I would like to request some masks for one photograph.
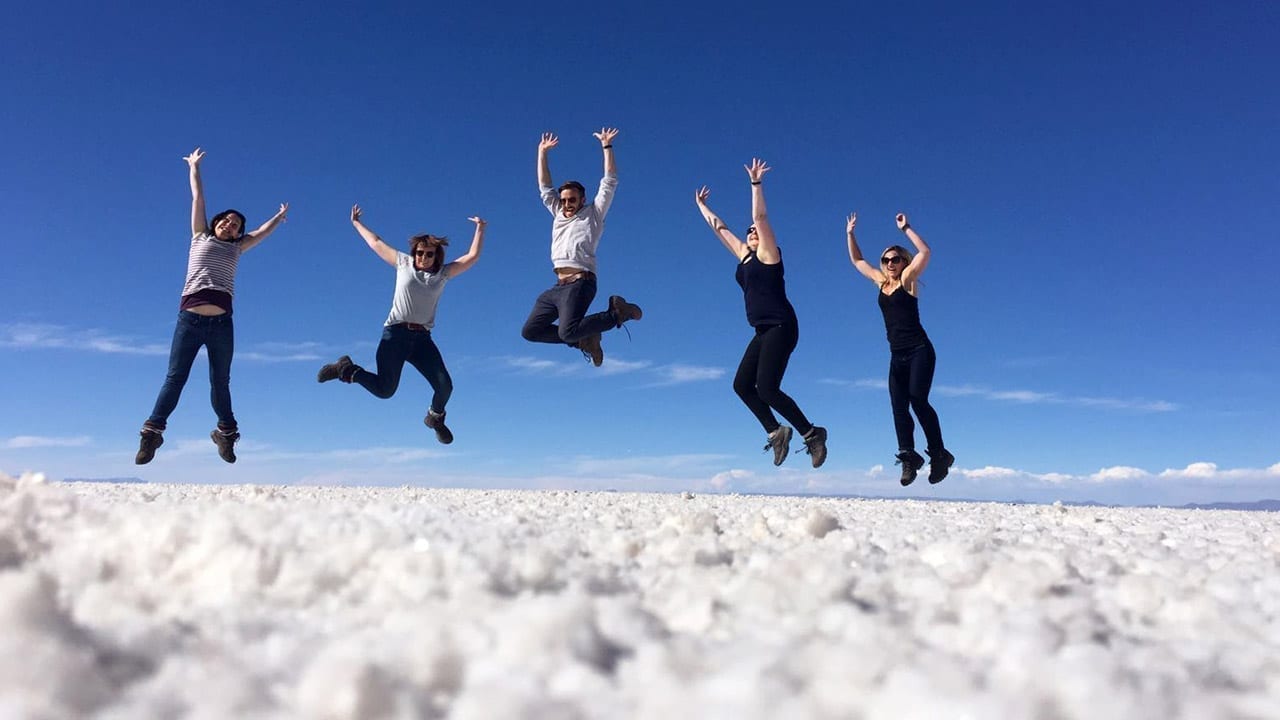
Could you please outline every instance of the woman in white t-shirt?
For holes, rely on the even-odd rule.
[[[404,364],[408,361],[428,381],[434,392],[424,423],[435,431],[438,441],[446,445],[453,441],[452,432],[445,426],[445,406],[452,394],[452,381],[440,353],[431,336],[438,304],[446,282],[475,265],[482,251],[486,221],[477,216],[468,219],[476,225],[470,249],[465,255],[450,263],[444,264],[444,250],[448,243],[447,238],[428,234],[415,235],[409,239],[410,254],[398,252],[362,223],[360,206],[351,209],[351,222],[359,234],[377,255],[396,269],[396,281],[391,311],[385,323],[376,355],[377,373],[372,373],[357,365],[346,355],[320,369],[316,378],[321,383],[336,379],[348,383],[358,383],[375,396],[384,399],[392,397],[397,390]]]

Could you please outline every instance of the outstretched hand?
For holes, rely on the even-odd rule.
[[[362,210],[357,204],[352,206],[350,217],[352,223],[357,223],[361,222]]]
[[[558,145],[558,137],[552,133],[543,133],[538,148],[540,152],[544,152]]]
[[[752,183],[756,183],[761,181],[764,175],[772,169],[762,160],[754,157],[750,165],[744,166]]]
[[[184,157],[183,159],[193,168],[197,167],[203,158],[205,154],[198,146],[190,155]]]
[[[908,220],[905,214],[901,213],[898,213],[895,219],[899,230],[905,231],[909,224]]]
[[[287,215],[289,208],[289,204],[286,202],[280,204],[279,210],[277,214],[281,222],[287,222]]]
[[[705,205],[710,193],[708,186],[704,186],[695,192],[695,202],[700,205]]]
[[[478,216],[473,216],[468,218],[468,220],[476,224],[477,228],[479,229],[483,228],[487,225],[487,221],[482,218]]]
[[[847,233],[852,234],[855,232],[855,228],[857,219],[857,213],[856,212],[849,214],[847,221],[846,230],[847,228]]]
[[[605,127],[599,132],[593,133],[593,136],[597,138],[601,143],[602,147],[610,145],[615,137],[619,132],[617,128],[611,128]]]

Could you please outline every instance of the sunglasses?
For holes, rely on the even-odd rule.
[[[436,251],[434,250],[416,250],[414,253],[415,256],[420,257],[435,257]]]
[[[881,260],[882,264],[887,265],[891,265],[904,262],[906,260],[903,256],[899,255],[891,256],[882,257]]]
[[[572,195],[567,197],[562,196],[561,199],[562,203],[569,204],[576,204],[582,202],[576,195]]]

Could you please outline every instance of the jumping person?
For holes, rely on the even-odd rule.
[[[733,382],[734,390],[769,435],[765,450],[773,449],[774,465],[780,465],[788,454],[793,428],[779,423],[772,410],[777,411],[800,432],[814,468],[820,467],[827,457],[827,429],[811,424],[793,400],[780,389],[781,380],[799,339],[798,318],[786,295],[783,262],[766,210],[761,178],[772,168],[754,158],[750,166],[745,166],[751,183],[753,223],[747,229],[745,242],[739,239],[707,205],[710,190],[704,186],[695,193],[696,203],[703,217],[725,247],[738,261],[735,277],[744,294],[747,319],[756,331],[744,353]]]
[[[221,458],[228,463],[236,462],[234,446],[240,436],[232,408],[229,385],[234,343],[232,313],[235,276],[240,256],[267,237],[286,219],[288,204],[283,202],[275,215],[255,230],[245,233],[245,215],[234,209],[223,210],[208,223],[199,165],[205,154],[199,147],[183,159],[188,163],[192,198],[191,225],[192,232],[186,278],[181,295],[179,312],[171,347],[168,370],[151,414],[143,425],[135,461],[139,465],[149,463],[162,443],[168,417],[176,407],[199,349],[204,346],[208,354],[212,405],[218,419],[211,436]]]
[[[914,411],[925,435],[930,462],[929,483],[938,483],[946,477],[955,458],[944,446],[938,417],[928,400],[936,363],[935,351],[920,322],[918,300],[920,286],[919,279],[930,261],[930,248],[901,212],[895,216],[897,225],[917,250],[914,256],[901,245],[892,245],[881,252],[879,270],[864,259],[855,236],[857,213],[852,213],[847,220],[847,245],[850,259],[856,270],[878,286],[878,303],[884,318],[891,354],[888,381],[889,391],[898,444],[897,462],[902,466],[901,483],[904,487],[915,480],[925,460],[915,451],[914,426],[910,412]]]
[[[445,424],[445,408],[453,389],[452,381],[439,350],[432,338],[437,306],[447,282],[474,266],[482,252],[486,221],[478,217],[467,218],[476,225],[469,252],[446,265],[444,259],[448,238],[426,234],[415,235],[409,239],[410,254],[398,252],[362,223],[362,209],[357,205],[351,209],[350,219],[355,229],[374,253],[397,270],[391,311],[385,323],[376,355],[377,373],[371,373],[355,364],[347,354],[320,369],[316,379],[321,383],[336,379],[346,383],[358,383],[376,397],[386,399],[395,395],[405,362],[411,363],[433,388],[433,396],[423,423],[434,431],[439,442],[446,445],[453,441],[453,434]]]
[[[577,181],[569,181],[554,190],[547,158],[548,151],[559,144],[555,134],[544,133],[538,146],[537,173],[542,201],[553,217],[551,245],[551,258],[557,281],[555,285],[539,295],[522,329],[522,335],[527,341],[564,344],[578,348],[598,368],[603,362],[601,333],[621,327],[626,321],[642,319],[642,309],[617,295],[610,296],[607,311],[586,315],[597,292],[597,249],[604,229],[605,217],[611,205],[617,184],[613,141],[619,130],[612,128],[604,128],[593,135],[601,142],[604,159],[604,174],[592,203],[585,203],[585,187]]]

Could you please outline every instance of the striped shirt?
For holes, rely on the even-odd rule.
[[[233,295],[235,276],[241,251],[240,242],[219,240],[214,235],[207,233],[197,233],[191,241],[186,279],[181,295],[186,297],[202,290],[213,289]]]

